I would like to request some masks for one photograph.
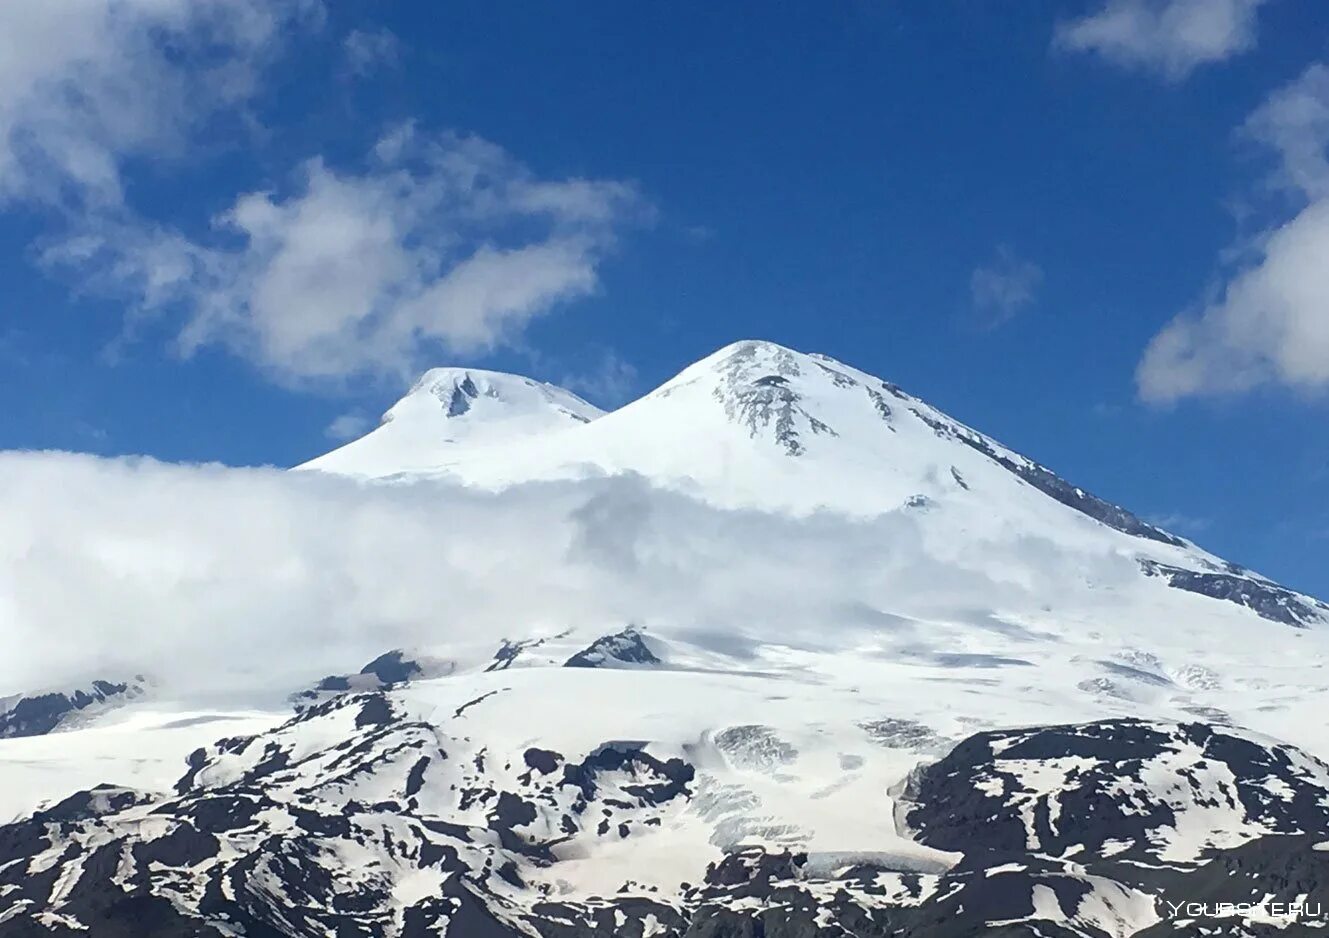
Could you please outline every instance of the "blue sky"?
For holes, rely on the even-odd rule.
[[[324,451],[386,408],[427,364],[475,364],[561,382],[606,407],[621,404],[728,341],[755,336],[830,355],[892,380],[1086,487],[1291,585],[1329,596],[1329,278],[1316,260],[1329,254],[1329,8],[1317,0],[1104,0],[1067,2],[545,4],[203,0],[87,4],[75,14],[32,1],[0,10],[0,31],[14,38],[0,81],[0,388],[7,403],[0,446],[150,455],[164,460],[290,465]]]

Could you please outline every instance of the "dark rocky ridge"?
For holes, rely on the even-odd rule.
[[[217,936],[450,936],[454,938],[599,938],[610,935],[665,938],[968,938],[979,935],[1108,938],[1132,932],[1143,936],[1206,934],[1168,915],[1167,896],[1214,903],[1256,901],[1270,895],[1329,905],[1329,854],[1317,847],[1329,839],[1329,768],[1288,746],[1271,745],[1228,728],[1124,720],[978,734],[910,778],[908,819],[923,844],[964,852],[958,865],[940,874],[905,872],[863,858],[819,874],[801,851],[742,846],[713,862],[675,895],[625,892],[573,901],[536,889],[535,874],[555,864],[555,847],[630,839],[688,805],[694,769],[681,759],[658,759],[641,743],[609,742],[583,755],[528,748],[524,753],[469,753],[470,744],[439,726],[417,722],[386,692],[333,697],[261,736],[226,740],[195,754],[174,795],[150,795],[107,786],[80,793],[30,818],[0,827],[0,937],[79,934],[88,938]],[[1169,832],[1206,826],[1223,835],[1190,857],[1175,856]],[[1269,925],[1216,919],[1208,935],[1254,936],[1298,934]],[[462,815],[433,814],[429,792],[455,790]],[[1025,783],[1051,772],[1065,776],[1052,801]],[[342,739],[310,724],[349,718],[357,729]],[[403,877],[437,877],[439,888],[398,892]],[[308,739],[330,739],[310,750]]]
[[[0,703],[0,738],[10,738],[43,735],[54,731],[71,718],[95,705],[114,705],[141,694],[143,689],[143,677],[137,677],[134,682],[119,683],[96,679],[84,688],[19,696]]]
[[[1142,520],[1131,512],[1072,485],[1045,467],[1026,459],[1014,459],[1001,452],[985,437],[960,425],[928,414],[918,407],[913,407],[913,413],[941,437],[958,441],[982,454],[1053,499],[1105,525],[1123,533],[1179,547],[1189,546],[1186,541]],[[886,385],[887,389],[897,396],[916,404],[920,403],[893,385]]]
[[[660,660],[647,646],[639,629],[630,626],[621,632],[599,638],[586,648],[568,659],[563,666],[575,668],[596,668],[629,665],[660,665]]]
[[[883,394],[889,394],[902,402],[941,438],[955,440],[978,452],[1053,499],[1123,533],[1178,547],[1188,547],[1188,542],[1146,522],[1129,511],[1073,486],[1045,467],[1023,457],[1011,458],[983,435],[950,420],[892,383],[867,384],[834,366],[839,363],[823,356],[811,356],[816,365],[840,388],[863,387],[883,421],[890,426],[893,411]],[[799,433],[800,421],[814,434],[839,435],[836,430],[805,410],[802,399],[789,385],[789,379],[803,374],[798,359],[791,351],[765,343],[752,341],[739,344],[722,363],[722,382],[715,390],[716,399],[723,405],[729,418],[746,426],[755,438],[760,429],[773,427],[776,441],[792,457],[806,452]],[[758,360],[772,372],[753,378],[751,373]],[[956,484],[968,488],[957,472]]]
[[[1023,457],[1012,457],[1000,452],[988,438],[952,421],[925,412],[923,403],[894,385],[883,383],[885,389],[911,406],[911,411],[940,437],[955,440],[981,453],[1038,490],[1059,502],[1117,531],[1180,548],[1190,547],[1189,542],[1145,521],[1126,509],[1111,503],[1067,482],[1045,467]],[[1279,585],[1251,575],[1238,565],[1228,564],[1225,572],[1192,571],[1143,559],[1141,564],[1146,574],[1163,577],[1169,586],[1245,606],[1266,619],[1299,627],[1329,621],[1329,606]],[[969,488],[957,475],[957,484]]]
[[[1250,609],[1263,618],[1300,628],[1304,628],[1329,620],[1329,606],[1274,583],[1232,573],[1192,571],[1143,559],[1140,565],[1147,575],[1161,577],[1172,587],[1216,599],[1235,603]]]
[[[454,669],[454,663],[408,655],[405,651],[398,649],[384,653],[367,664],[356,674],[330,675],[320,680],[314,687],[294,694],[290,699],[297,711],[332,696],[353,691],[370,691],[386,688],[418,678],[442,676]]]
[[[360,675],[372,675],[385,685],[389,685],[404,682],[425,673],[425,668],[418,662],[406,657],[402,650],[392,650],[378,657],[361,669]]]
[[[479,396],[479,392],[470,376],[466,375],[463,380],[457,383],[448,402],[447,417],[461,416],[470,410],[471,402]]]
[[[801,398],[788,384],[788,378],[800,375],[800,369],[793,355],[783,348],[776,351],[771,365],[776,371],[749,380],[746,370],[754,364],[760,350],[760,343],[745,343],[735,350],[724,363],[724,383],[715,389],[714,396],[723,407],[728,418],[745,426],[755,438],[762,428],[772,427],[776,443],[790,456],[799,456],[807,451],[800,435],[799,424],[803,423],[811,433],[837,436],[836,431],[801,406]]]
[[[1110,841],[1130,846],[1116,855],[1137,859],[1160,856],[1160,832],[1175,830],[1184,812],[1220,809],[1263,831],[1288,835],[1314,831],[1329,834],[1328,766],[1288,746],[1261,744],[1231,728],[1202,723],[1161,724],[1138,720],[1110,721],[978,734],[961,742],[945,758],[912,776],[903,798],[913,805],[905,820],[922,842],[946,850],[1017,855],[1030,852],[1061,856],[1077,845],[1091,854],[1103,852]],[[1030,798],[1026,767],[1065,766],[1063,777],[1052,785],[1055,798]],[[1151,771],[1179,779],[1186,794],[1152,792],[1146,776]],[[1058,827],[1058,815],[1076,819],[1070,828]]]

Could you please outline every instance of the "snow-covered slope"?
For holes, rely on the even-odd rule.
[[[301,467],[383,476],[439,474],[457,476],[474,485],[499,486],[533,479],[631,471],[725,505],[809,512],[823,507],[862,516],[919,504],[954,503],[1002,523],[1066,524],[1064,514],[1021,478],[1034,464],[888,383],[824,356],[803,354],[769,342],[743,341],[726,347],[692,365],[654,391],[616,411],[581,424],[550,419],[519,428],[509,425],[506,408],[466,410],[467,432],[452,434],[454,444],[439,452],[404,451],[407,437],[426,438],[447,421],[431,387],[449,401],[460,396],[451,383],[461,372],[452,368],[432,371],[388,413],[389,422],[365,438]],[[1167,543],[1183,542],[1117,510],[1119,528]],[[495,385],[516,386],[527,379],[491,375]],[[351,450],[374,455],[362,463],[347,464]],[[389,429],[404,440],[390,449],[386,440]],[[1068,486],[1068,497],[1088,503],[1088,497]],[[495,425],[481,437],[478,428],[489,420]],[[431,378],[437,374],[448,377],[440,385]]]
[[[476,369],[438,368],[426,372],[406,395],[385,413],[379,426],[370,433],[300,467],[368,477],[380,477],[432,471],[449,464],[459,452],[481,450],[594,420],[603,412],[565,389],[517,376]]]
[[[938,741],[904,727],[842,720],[873,711],[861,700],[812,710],[822,721],[794,730],[796,714],[809,708],[764,679],[674,673],[649,682],[630,672],[563,668],[491,673],[332,698],[263,733],[221,740],[192,754],[171,791],[143,792],[117,786],[90,788],[0,830],[0,934],[201,936],[448,936],[452,938],[739,938],[743,936],[957,938],[986,935],[1098,938],[1167,934],[1270,935],[1300,924],[1286,908],[1326,901],[1329,766],[1273,741],[1224,727],[1118,720],[975,734],[939,762],[908,772]],[[1280,907],[1219,919],[1208,932],[1169,911],[1168,902],[1262,902],[1285,895]]]
[[[449,528],[455,511],[430,516],[393,561],[437,571],[458,563],[505,618],[478,623],[469,580],[453,578],[403,649],[379,646],[380,611],[403,617],[393,595],[327,578],[360,612],[338,626],[335,647],[373,647],[364,657],[312,667],[282,702],[173,699],[159,692],[114,709],[73,694],[22,693],[0,709],[26,738],[0,739],[0,934],[230,938],[447,935],[451,938],[823,938],[1266,936],[1313,933],[1286,906],[1329,901],[1329,609],[1099,499],[887,382],[824,357],[743,341],[706,358],[638,401],[605,415],[566,392],[522,378],[463,369],[432,370],[370,435],[300,468],[381,481],[381,486],[294,473],[283,484],[394,500],[394,520],[476,488],[483,522]],[[559,499],[519,564],[475,533]],[[501,592],[539,591],[558,600],[512,616]],[[393,533],[374,524],[354,529],[380,545]],[[1188,917],[1169,904],[1203,903]]]
[[[79,722],[91,719],[110,709],[140,697],[144,693],[143,678],[139,676],[132,681],[114,682],[99,679],[93,680],[83,687],[11,695],[0,699],[0,739],[46,735],[57,728],[66,728]]]
[[[397,480],[448,479],[491,489],[529,481],[632,473],[722,506],[798,513],[828,510],[860,518],[902,511],[918,516],[930,554],[944,558],[958,545],[1009,543],[1027,537],[1046,538],[1068,552],[1110,549],[1140,565],[1140,574],[1175,588],[1244,606],[1271,620],[1297,625],[1329,621],[1329,607],[1218,558],[1077,486],[887,382],[822,355],[804,354],[772,343],[748,340],[732,344],[701,360],[642,398],[603,416],[568,393],[518,377],[485,374],[484,384],[465,385],[469,372],[453,369],[433,370],[388,413],[388,422],[365,437],[301,467]],[[459,427],[443,441],[441,428]]]

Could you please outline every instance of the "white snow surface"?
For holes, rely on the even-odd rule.
[[[460,454],[499,447],[514,440],[528,439],[599,418],[603,412],[566,389],[514,375],[469,368],[434,368],[424,374],[407,394],[383,415],[380,425],[367,435],[299,467],[369,477],[383,477],[434,471],[456,459]]]
[[[1225,562],[1186,540],[1158,530],[1158,539],[1122,533],[1045,494],[1010,468],[1041,469],[1038,464],[877,377],[823,355],[801,353],[770,342],[745,340],[724,347],[632,403],[606,414],[561,389],[515,376],[450,368],[430,370],[369,435],[297,468],[407,484],[440,479],[484,490],[500,490],[534,481],[633,476],[726,509],[748,509],[804,516],[822,512],[859,520],[897,512],[918,519],[927,555],[946,561],[973,544],[1049,539],[1065,554],[1089,550],[1196,572],[1226,571]],[[996,575],[1027,581],[1028,573],[993,556],[991,566]],[[468,403],[459,417],[447,413],[459,395]]]
[[[440,476],[491,489],[533,480],[634,473],[724,506],[787,510],[803,514],[823,508],[862,517],[904,508],[914,499],[916,509],[941,516],[934,526],[955,529],[972,537],[1014,526],[1031,533],[1054,528],[1062,539],[1102,536],[1101,526],[1043,495],[986,456],[955,439],[940,436],[927,421],[936,419],[992,446],[1000,454],[1024,465],[1030,461],[882,380],[825,356],[804,354],[769,342],[749,340],[731,344],[693,365],[642,398],[606,415],[564,391],[515,376],[448,368],[431,370],[385,417],[385,423],[365,437],[297,468],[407,481],[423,476]],[[456,419],[444,416],[454,388],[469,373],[485,391],[471,411]],[[1184,560],[1189,552],[1164,552],[1159,559]]]
[[[412,652],[454,664],[448,673],[390,692],[421,719],[511,758],[532,746],[580,755],[611,739],[645,741],[655,757],[683,756],[697,767],[696,797],[649,836],[622,847],[651,853],[650,875],[672,889],[728,847],[746,843],[797,845],[825,863],[868,854],[902,870],[941,871],[953,860],[897,831],[891,790],[918,764],[977,730],[1131,716],[1180,722],[1214,714],[1328,758],[1329,628],[1293,629],[1235,604],[1181,591],[1139,571],[1142,558],[1194,571],[1223,570],[1222,561],[1197,547],[1123,534],[1049,497],[956,435],[969,434],[1006,460],[1028,461],[879,379],[829,359],[759,342],[742,342],[718,351],[639,400],[607,415],[564,390],[523,378],[471,369],[430,370],[369,435],[301,466],[279,483],[313,500],[297,517],[316,516],[330,476],[353,476],[366,506],[388,500],[409,541],[411,564],[393,562],[392,575],[440,579],[451,566],[485,588],[503,623],[449,611],[469,598],[456,588],[413,606],[404,590],[371,593],[335,566],[371,533],[390,541],[394,530],[377,523],[355,529],[361,540],[319,534],[320,549],[299,561],[328,566],[324,581],[356,615],[295,659],[254,652],[246,666],[314,682],[335,669],[350,674],[409,634]],[[72,732],[0,742],[0,818],[10,818],[99,781],[164,791],[183,773],[186,754],[220,737],[261,732],[291,716],[268,696],[206,708],[183,693],[177,705],[155,698]],[[486,541],[478,548],[444,524],[491,514],[500,533],[545,494],[577,506],[556,514],[583,527],[534,531],[542,552],[511,565]],[[639,626],[663,664],[626,670],[561,668],[567,658],[628,625]],[[607,894],[623,881],[613,845],[551,866],[560,894]],[[605,478],[621,476],[631,495],[670,509],[594,523],[603,501],[623,494]],[[281,613],[299,635],[318,636],[322,614],[292,598]],[[1020,771],[1030,797],[1047,797],[1069,764]],[[1106,890],[1093,896],[1097,920],[1140,917]],[[224,581],[232,613],[245,614],[243,582]],[[436,526],[438,554],[411,524],[414,516]],[[522,645],[506,667],[493,659],[503,640]],[[127,552],[107,549],[121,572],[135,570]],[[830,601],[822,594],[828,577],[848,570]],[[613,576],[613,606],[593,602]],[[419,495],[419,511],[403,510],[403,489]],[[305,571],[282,569],[294,595]],[[547,599],[575,593],[589,598],[558,607]],[[0,561],[16,570],[25,554],[16,549]],[[524,593],[544,611],[522,617]],[[695,524],[689,537],[666,525],[680,521]],[[603,536],[588,548],[587,529]]]

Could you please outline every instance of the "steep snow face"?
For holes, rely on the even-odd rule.
[[[479,454],[453,467],[469,483],[500,485],[530,478],[563,477],[594,471],[635,472],[725,506],[808,513],[824,508],[862,517],[902,509],[925,512],[963,504],[969,522],[984,514],[1026,526],[1037,518],[1063,529],[1070,523],[1061,507],[1088,508],[1092,497],[1063,483],[1069,497],[1052,495],[1052,484],[1031,484],[1038,466],[886,382],[825,356],[804,354],[767,342],[743,340],[696,363],[653,392],[589,426],[528,442],[517,452]],[[1179,548],[1186,542],[1154,529],[1118,508],[1115,528]],[[1111,507],[1101,502],[1100,519],[1111,519]]]
[[[1186,549],[1187,543],[1060,480],[1051,473],[886,382],[824,356],[804,354],[767,342],[749,340],[733,344],[696,363],[648,395],[592,422],[599,413],[556,402],[557,389],[521,378],[486,374],[485,383],[470,384],[474,372],[443,368],[430,373],[388,413],[385,424],[364,438],[302,467],[375,476],[444,475],[487,488],[533,480],[633,472],[724,506],[810,512],[825,508],[862,517],[900,509],[921,512],[961,510],[968,524],[986,515],[1004,525],[1098,528],[1099,524],[1167,546]],[[538,407],[528,401],[509,403],[509,387],[535,392]],[[1070,522],[1064,508],[1076,511]]]
[[[476,369],[436,368],[425,373],[406,396],[385,413],[379,426],[368,435],[298,467],[372,478],[432,472],[451,464],[460,454],[520,441],[561,428],[587,423],[600,417],[603,412],[565,389],[518,376]]]

